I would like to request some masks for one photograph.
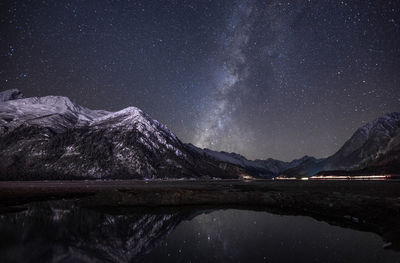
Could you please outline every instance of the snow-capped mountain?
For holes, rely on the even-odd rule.
[[[5,101],[0,102],[0,116],[1,126],[0,135],[11,132],[14,130],[23,126],[31,126],[47,128],[56,133],[61,133],[76,127],[81,127],[89,124],[95,119],[108,114],[111,112],[92,110],[82,107],[74,103],[68,97],[53,96],[26,98],[19,98],[23,95],[17,97],[13,96],[3,96],[2,93],[11,94],[8,91],[0,93],[0,95]]]
[[[165,126],[156,121],[136,107],[131,107],[115,112],[89,109],[76,104],[66,97],[54,96],[23,98],[19,91],[14,90],[0,93],[0,124],[0,179],[39,179],[96,178],[205,178],[213,177],[226,178],[235,178],[245,172],[242,168],[228,164],[221,165],[221,163],[205,156],[200,155],[190,147],[184,144]]]
[[[328,163],[335,167],[342,168],[355,168],[362,166],[375,160],[379,155],[388,151],[388,147],[400,128],[400,113],[395,112],[389,113],[365,125],[357,130],[353,135],[339,150],[339,151],[327,159]]]
[[[239,154],[235,153],[230,153],[222,151],[215,151],[205,148],[206,149],[201,149],[189,144],[192,149],[205,156],[208,156],[215,160],[236,165],[241,167],[251,173],[260,177],[266,178],[270,178],[276,176],[283,171],[297,166],[302,163],[308,161],[318,161],[314,157],[306,156],[294,160],[290,162],[286,162],[270,158],[263,160],[248,160],[243,156]]]
[[[317,162],[308,162],[291,169],[286,170],[282,174],[289,176],[311,176],[319,171],[330,170],[350,170],[363,169],[373,165],[377,166],[389,165],[389,159],[392,164],[399,159],[400,131],[400,113],[394,112],[385,115],[369,123],[358,129],[344,145],[334,154],[327,158]]]

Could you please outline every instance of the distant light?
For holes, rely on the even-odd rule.
[[[242,174],[240,175],[241,179],[246,180],[253,180],[254,178],[254,177],[244,174]]]
[[[352,176],[347,176],[329,175],[325,175],[313,176],[309,178],[312,180],[384,180],[389,179],[394,175],[390,174],[384,174],[382,175],[372,175]]]
[[[297,178],[295,177],[291,177],[277,176],[279,177],[275,177],[274,180],[297,180]]]

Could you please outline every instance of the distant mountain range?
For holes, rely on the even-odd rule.
[[[306,162],[317,162],[320,160],[313,157],[307,156],[294,160],[290,162],[286,162],[270,158],[263,160],[248,160],[243,156],[239,154],[235,153],[229,153],[222,151],[215,151],[208,149],[201,149],[189,143],[189,145],[192,149],[203,155],[222,162],[234,164],[245,169],[247,171],[256,176],[264,178],[270,178],[274,177],[278,175],[282,172],[289,169],[296,167]]]
[[[247,176],[270,178],[278,175],[294,177],[311,176],[321,171],[332,170],[357,170],[379,172],[399,171],[400,141],[400,113],[390,113],[358,129],[348,141],[332,156],[322,159],[307,156],[288,162],[273,159],[259,160],[248,160],[244,157],[235,153],[219,152],[208,149],[201,149],[191,144],[182,143],[166,126],[153,119],[136,107],[131,107],[115,112],[89,109],[76,104],[66,97],[54,96],[24,98],[19,90],[8,90],[0,93],[0,180],[78,179],[154,179],[191,178],[195,179],[210,178],[243,178]]]
[[[198,151],[215,159],[220,161],[232,163],[244,168],[248,171],[252,171],[262,177],[267,178],[279,175],[287,177],[309,177],[323,171],[339,170],[338,173],[343,173],[343,171],[352,171],[356,174],[387,173],[400,173],[400,113],[392,112],[369,123],[358,129],[344,145],[334,154],[326,158],[317,159],[313,157],[307,156],[289,162],[285,162],[273,159],[251,161],[240,155],[235,153],[218,152],[207,149],[202,150],[197,148]]]

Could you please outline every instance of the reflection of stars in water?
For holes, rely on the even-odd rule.
[[[286,216],[274,215],[263,212],[243,211],[227,209],[199,215],[189,221],[183,221],[167,238],[169,246],[161,246],[152,250],[146,262],[160,262],[168,258],[168,262],[293,262],[297,261],[306,262],[313,258],[326,259],[340,257],[345,262],[350,261],[353,256],[351,252],[355,249],[371,252],[368,256],[376,262],[381,262],[380,257],[388,256],[387,262],[392,262],[390,254],[381,249],[382,240],[377,235],[332,226],[325,223],[307,217],[297,216]],[[287,253],[288,249],[292,253]]]

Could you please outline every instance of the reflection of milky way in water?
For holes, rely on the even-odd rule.
[[[166,240],[150,254],[142,258],[149,262],[160,261],[168,257],[170,262],[314,262],[399,262],[400,253],[382,249],[383,241],[378,235],[344,228],[317,221],[309,217],[299,216],[284,216],[261,212],[228,209],[230,210],[220,210],[197,216],[192,220],[182,222]]]
[[[395,262],[400,258],[399,253],[382,249],[383,240],[377,235],[334,226],[304,216],[283,216],[262,212],[227,209],[229,210],[205,211],[187,210],[178,212],[166,210],[149,210],[145,211],[127,210],[110,213],[76,207],[72,202],[46,202],[32,205],[24,212],[0,215],[0,258],[6,262],[25,262],[28,257],[33,262],[178,262],[291,262],[296,261],[303,262]]]

